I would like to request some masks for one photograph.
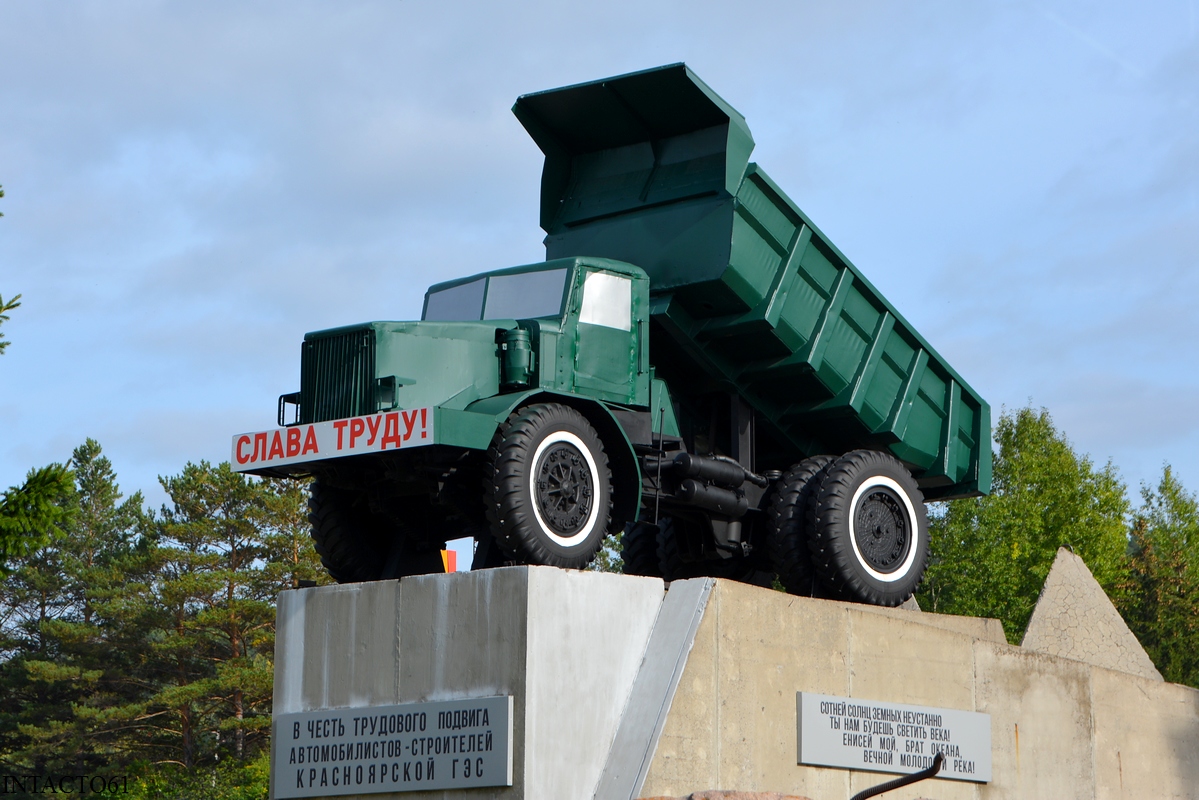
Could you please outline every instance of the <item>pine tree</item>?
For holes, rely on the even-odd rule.
[[[1170,466],[1166,465],[1156,488],[1142,487],[1143,502],[1133,522],[1129,552],[1130,570],[1120,608],[1126,620],[1166,680],[1199,687],[1199,500],[1181,485]]]
[[[623,533],[619,532],[614,534],[609,534],[604,537],[594,559],[587,568],[590,571],[618,573],[623,572],[623,560],[621,556],[621,541]]]
[[[72,476],[67,468],[59,464],[52,464],[29,472],[24,483],[19,487],[12,487],[0,495],[0,571],[12,559],[31,554],[46,544],[69,518],[72,511],[70,499],[73,492]]]
[[[140,491],[124,500],[111,465],[96,441],[89,439],[73,452],[71,464],[77,486],[74,516],[61,545],[61,559],[66,581],[64,589],[72,614],[52,624],[51,629],[65,651],[64,664],[81,676],[73,706],[75,716],[73,738],[59,742],[59,751],[75,753],[79,759],[89,756],[101,763],[109,763],[118,752],[128,752],[122,743],[122,709],[139,706],[145,683],[136,679],[138,667],[144,660],[143,628],[129,623],[129,600],[143,593],[148,580],[137,547],[149,528]]]
[[[50,623],[71,613],[63,589],[65,582],[62,575],[58,536],[52,534],[43,545],[9,562],[9,570],[4,577],[0,617],[3,623],[3,660],[0,664],[0,695],[6,699],[0,706],[0,762],[7,772],[43,766],[48,753],[37,745],[39,731],[64,724],[69,697],[63,695],[53,670],[39,670],[39,665],[55,665],[62,654],[49,628]]]
[[[328,582],[306,529],[306,486],[296,482],[262,481],[233,473],[228,465],[188,464],[179,475],[160,479],[171,500],[156,517],[143,512],[141,494],[123,499],[111,466],[96,442],[90,440],[75,450],[70,465],[32,471],[25,484],[4,494],[0,509],[10,562],[0,599],[0,767],[9,772],[72,773],[126,769],[145,777],[145,796],[245,797],[265,795],[265,741],[270,726],[275,595],[309,581]]]
[[[0,704],[0,766],[7,768],[28,765],[28,750],[32,742],[32,727],[45,717],[43,710],[57,701],[53,688],[26,667],[30,660],[51,661],[57,656],[56,647],[46,628],[47,623],[70,613],[63,596],[58,543],[63,535],[61,527],[70,520],[73,490],[71,474],[63,465],[55,464],[30,471],[24,484],[0,495],[0,569],[3,575],[3,590],[0,594],[0,693],[7,701]]]
[[[75,481],[74,492],[59,499],[60,525],[44,545],[21,560],[5,582],[6,594],[23,623],[13,627],[26,635],[14,639],[14,655],[0,669],[14,695],[27,701],[14,710],[21,745],[10,752],[23,764],[37,769],[82,771],[110,764],[119,748],[120,735],[106,730],[105,721],[115,710],[138,699],[141,688],[128,677],[135,672],[137,636],[120,623],[119,610],[130,593],[126,565],[144,521],[139,493],[123,503],[109,462],[94,439],[75,449],[70,464]]]
[[[274,598],[278,591],[318,576],[315,554],[305,536],[302,541],[304,492],[296,485],[259,481],[233,472],[227,463],[216,466],[188,464],[180,475],[161,479],[173,505],[163,508],[159,524],[161,576],[156,586],[156,598],[166,615],[163,640],[156,645],[164,682],[151,703],[164,709],[163,723],[177,740],[175,760],[189,768],[227,755],[241,760],[253,756],[264,742],[270,726],[270,699],[273,675]]]
[[[20,306],[20,301],[21,295],[17,294],[8,301],[4,301],[2,296],[0,296],[0,324],[10,319],[5,312],[10,311]],[[4,336],[0,332],[0,355],[2,355],[10,343],[4,340]],[[4,196],[2,190],[0,190],[0,197]]]
[[[266,553],[264,569],[267,585],[275,592],[299,587],[301,582],[320,584],[333,583],[322,563],[313,543],[308,515],[308,481],[267,479],[263,482],[265,513],[260,523]]]

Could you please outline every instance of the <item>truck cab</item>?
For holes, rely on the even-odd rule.
[[[497,331],[501,375],[495,394],[535,388],[577,395],[616,404],[648,407],[650,386],[648,344],[646,340],[649,280],[641,268],[615,260],[573,257],[496,271],[434,285],[427,292],[422,317],[423,322],[490,321],[504,326]]]
[[[648,341],[649,280],[641,268],[611,259],[574,257],[493,271],[438,284],[427,290],[421,321],[378,321],[306,334],[302,348],[300,391],[279,398],[281,434],[244,434],[234,439],[234,468],[266,476],[314,477],[311,511],[318,549],[336,577],[357,581],[436,569],[433,555],[449,539],[471,534],[484,543],[480,564],[523,558],[564,566],[584,566],[603,538],[637,517],[641,488],[634,439],[647,446],[655,431],[677,437],[678,429],[661,381],[657,382],[658,415],[650,414],[652,382]],[[479,481],[496,482],[496,459],[521,460],[514,448],[538,445],[550,435],[559,436],[557,476],[544,476],[541,486],[523,486],[524,495],[555,493],[556,518],[543,496],[533,533],[511,524],[502,549],[492,546],[492,531],[503,526],[502,499],[478,501]],[[504,443],[513,424],[525,432],[520,444]],[[498,493],[514,478],[500,468]],[[530,424],[564,429],[524,431]],[[585,526],[576,525],[581,508],[588,512]]]

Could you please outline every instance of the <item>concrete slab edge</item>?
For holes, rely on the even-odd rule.
[[[710,577],[671,582],[654,624],[642,663],[636,677],[594,795],[594,800],[632,800],[637,797],[643,786],[676,691],[715,583]]]

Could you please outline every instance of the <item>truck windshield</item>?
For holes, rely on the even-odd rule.
[[[438,321],[460,321],[480,319],[485,289],[485,279],[479,279],[468,283],[450,287],[428,295],[425,312],[422,319]]]
[[[567,269],[490,276],[429,293],[423,319],[431,321],[470,321],[484,319],[522,319],[551,316],[557,316],[561,313]]]

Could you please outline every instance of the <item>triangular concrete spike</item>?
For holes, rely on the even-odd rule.
[[[1080,557],[1065,548],[1060,548],[1040,595],[1022,642],[1024,648],[1154,680],[1163,680],[1141,645]]]

